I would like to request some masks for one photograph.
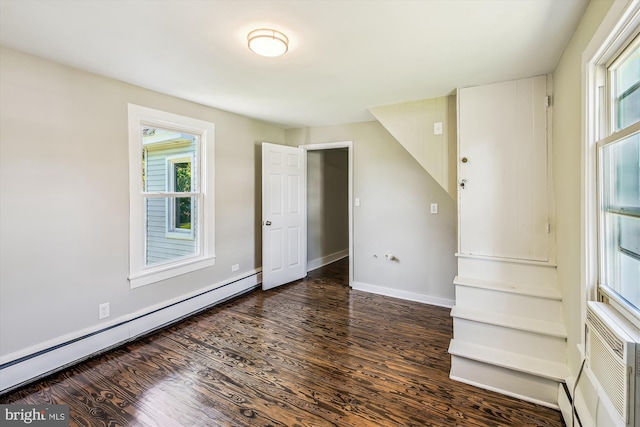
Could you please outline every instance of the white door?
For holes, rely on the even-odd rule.
[[[540,261],[548,261],[550,248],[548,203],[547,194],[548,178],[546,112],[546,76],[531,78],[463,89],[459,90],[459,156],[458,160],[459,196],[459,250],[461,254]]]
[[[262,275],[262,288],[266,290],[301,278],[306,276],[307,239],[306,226],[306,171],[305,150],[298,148],[266,143],[262,143],[262,228],[263,232],[262,259],[263,268]]]

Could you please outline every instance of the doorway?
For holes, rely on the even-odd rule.
[[[353,282],[353,239],[352,192],[353,172],[352,141],[304,145],[299,146],[307,152],[307,270],[310,271],[348,256],[349,262],[349,287]]]

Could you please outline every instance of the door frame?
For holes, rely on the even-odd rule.
[[[353,141],[342,141],[336,142],[299,145],[298,148],[302,148],[306,151],[325,150],[329,149],[346,148],[348,149],[348,205],[349,245],[348,249],[349,253],[349,286],[352,287],[354,273],[353,266],[354,262],[353,227]],[[305,205],[308,203],[305,197]],[[306,172],[308,175],[308,167]]]

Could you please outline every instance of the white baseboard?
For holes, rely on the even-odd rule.
[[[349,256],[349,248],[327,255],[326,256],[309,261],[307,261],[307,270],[308,272],[319,268],[339,260]]]
[[[353,282],[352,287],[354,289],[377,294],[423,303],[433,305],[451,308],[455,305],[455,301],[448,299],[421,294],[385,287],[357,282]]]
[[[69,366],[106,350],[122,344],[203,310],[209,307],[254,289],[262,282],[260,270],[255,271],[212,285],[199,293],[186,295],[158,306],[151,307],[114,320],[107,325],[101,325],[99,329],[79,331],[72,339],[68,334],[54,345],[49,341],[46,346],[32,347],[28,353],[23,352],[5,356],[0,367],[0,392],[4,392]]]

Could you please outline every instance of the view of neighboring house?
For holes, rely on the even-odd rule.
[[[198,179],[198,161],[199,157],[197,136],[182,134],[155,128],[143,129],[144,188],[146,192],[190,193],[197,190],[200,183]],[[148,198],[146,202],[147,220],[146,234],[147,242],[145,263],[149,266],[172,261],[195,254],[197,241],[194,236],[198,229],[196,225],[198,220],[196,205],[199,200],[195,197],[174,197]]]

